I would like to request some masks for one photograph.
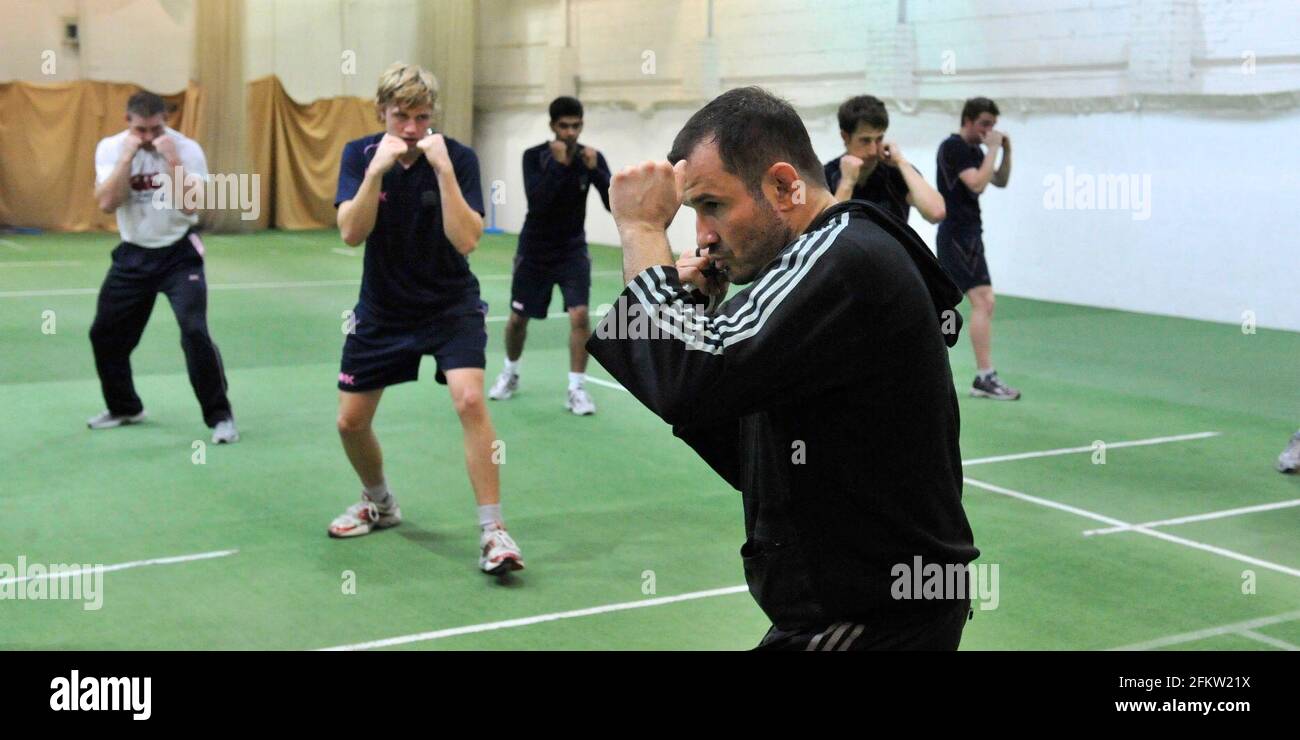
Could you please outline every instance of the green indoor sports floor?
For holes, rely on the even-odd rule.
[[[176,324],[163,296],[133,360],[136,384],[150,414],[147,424],[89,432],[84,420],[103,408],[87,333],[114,239],[112,234],[5,236],[0,250],[0,563],[104,564],[101,609],[70,600],[0,600],[0,649],[310,649],[349,646],[401,649],[744,649],[756,644],[768,623],[742,587],[740,499],[662,424],[593,364],[589,389],[600,410],[594,417],[576,418],[565,412],[567,320],[531,323],[519,395],[489,407],[506,455],[502,468],[504,514],[529,567],[504,582],[477,572],[477,522],[454,411],[427,358],[421,381],[388,389],[376,420],[389,480],[406,516],[399,528],[352,540],[329,540],[325,525],[358,497],[359,488],[334,431],[343,313],[354,306],[362,260],[331,232],[274,232],[207,237],[211,332],[222,350],[242,442],[211,446],[188,383]],[[1096,649],[1277,650],[1300,645],[1300,480],[1274,472],[1272,463],[1300,421],[1300,334],[1128,313],[1004,297],[999,301],[994,350],[1004,377],[1026,393],[1017,404],[967,398],[974,363],[965,337],[951,355],[962,403],[962,450],[967,463],[964,500],[984,563],[999,566],[997,608],[977,610],[964,635],[962,649]],[[488,383],[500,367],[514,237],[487,236],[471,261],[489,305]],[[593,306],[612,300],[621,288],[619,251],[595,246]],[[1127,525],[1145,527],[1085,536],[1085,531]]]

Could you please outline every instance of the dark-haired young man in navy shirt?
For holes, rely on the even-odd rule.
[[[864,200],[881,207],[903,223],[907,224],[910,207],[914,205],[929,223],[938,223],[945,218],[944,199],[924,179],[918,170],[906,160],[897,144],[884,138],[889,125],[888,113],[884,103],[874,96],[864,95],[847,99],[838,110],[837,115],[846,154],[823,164],[828,187],[837,201]]]
[[[945,202],[946,217],[940,225],[936,237],[936,252],[941,265],[970,301],[969,333],[977,364],[977,374],[971,389],[971,396],[1002,400],[1018,400],[1022,393],[1001,381],[991,360],[991,328],[995,299],[982,239],[982,222],[978,198],[990,184],[1000,188],[1007,187],[1011,169],[1011,150],[1009,137],[994,128],[1000,115],[995,101],[983,97],[967,100],[963,107],[960,130],[941,143],[937,155],[937,183]],[[1000,149],[1002,153],[1001,163],[994,167]],[[988,148],[987,156],[980,147],[981,143]]]
[[[492,458],[495,435],[483,397],[486,304],[479,299],[479,286],[466,261],[483,231],[483,207],[477,157],[472,149],[430,129],[438,87],[432,75],[418,66],[395,63],[381,75],[376,105],[387,132],[349,142],[343,151],[336,202],[341,237],[351,246],[366,243],[361,293],[344,346],[338,385],[340,392],[339,430],[346,452],[363,485],[362,499],[329,524],[329,535],[348,538],[399,524],[402,516],[383,474],[382,452],[370,425],[385,387],[417,379],[421,357],[433,354],[437,364],[436,381],[447,384],[463,429],[465,457],[482,528],[479,568],[495,575],[524,568],[519,549],[505,529],[500,511],[499,472]]]
[[[550,126],[556,138],[524,151],[523,170],[528,212],[519,237],[511,290],[511,312],[505,329],[506,357],[504,368],[488,394],[493,400],[508,400],[518,390],[519,367],[529,319],[546,319],[554,287],[558,284],[570,322],[570,370],[566,408],[577,416],[594,414],[595,407],[584,387],[587,358],[586,343],[590,333],[588,307],[591,278],[591,263],[585,235],[586,205],[590,188],[594,185],[608,211],[610,170],[603,156],[595,148],[577,144],[583,125],[583,108],[579,100],[563,95],[549,104]]]

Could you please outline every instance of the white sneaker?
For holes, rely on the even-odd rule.
[[[330,537],[343,538],[365,535],[374,530],[389,528],[401,523],[401,513],[394,497],[389,507],[381,509],[363,493],[361,501],[352,505],[342,514],[334,519],[328,527]]]
[[[493,400],[507,400],[511,398],[518,388],[519,378],[518,374],[503,370],[490,390],[488,394],[489,398]]]
[[[137,414],[128,416],[126,415],[114,415],[110,412],[106,410],[88,420],[87,424],[90,429],[107,429],[142,422],[147,418],[147,411],[143,410]]]
[[[479,561],[479,566],[483,572],[493,575],[501,575],[511,571],[524,569],[524,563],[518,546],[499,522],[496,527],[484,530],[480,538],[481,555]]]
[[[576,415],[582,416],[595,414],[596,409],[595,404],[587,393],[584,388],[570,389],[568,393],[567,409]]]
[[[217,444],[227,444],[239,441],[240,437],[232,418],[220,422],[213,428],[212,443]]]

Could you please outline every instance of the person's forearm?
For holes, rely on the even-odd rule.
[[[1005,187],[1008,183],[1011,170],[1011,160],[1010,147],[1002,147],[1002,157],[1001,162],[993,178],[993,183],[998,187]]]
[[[449,167],[438,173],[438,181],[441,194],[441,206],[444,233],[455,249],[462,255],[467,255],[475,249],[483,232],[483,218],[467,204],[461,191],[453,170]]]
[[[851,199],[853,194],[854,186],[854,182],[846,178],[842,177],[840,182],[835,191],[834,197],[837,202],[843,202]]]
[[[105,213],[111,213],[124,203],[129,195],[130,171],[133,157],[121,157],[109,177],[97,186],[95,191],[96,199],[101,211]]]
[[[670,245],[665,230],[643,225],[619,227],[620,240],[623,250],[623,261],[624,283],[629,283],[635,277],[651,267],[658,266],[674,266]]]
[[[354,197],[340,206],[337,218],[341,237],[348,246],[356,246],[365,241],[375,224],[379,201],[379,193],[382,176],[367,171],[359,188]]]
[[[907,161],[898,163],[899,168],[907,186],[913,204],[925,220],[931,223],[942,221],[945,215],[945,207],[943,198]]]

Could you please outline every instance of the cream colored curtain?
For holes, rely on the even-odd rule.
[[[423,52],[418,63],[432,70],[439,81],[442,112],[442,131],[467,145],[472,145],[474,97],[474,63],[476,44],[477,3],[472,0],[424,0],[420,7],[419,19],[425,34],[421,44]]]
[[[247,118],[237,113],[246,109],[243,73],[245,0],[197,0],[194,70],[206,94],[197,114],[200,144],[204,147],[210,172],[214,174],[243,174],[253,172],[249,150]],[[204,226],[215,231],[245,231],[265,227],[265,216],[250,221],[242,220],[240,210],[204,210],[200,218]]]

